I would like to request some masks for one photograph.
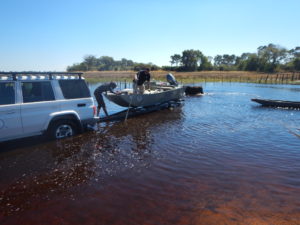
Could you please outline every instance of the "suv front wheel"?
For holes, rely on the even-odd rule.
[[[68,137],[73,136],[78,133],[76,124],[72,121],[68,120],[60,120],[53,122],[50,126],[47,133],[48,133],[48,137],[52,139],[60,139]]]

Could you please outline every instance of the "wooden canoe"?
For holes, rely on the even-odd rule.
[[[273,107],[292,108],[300,108],[300,102],[294,101],[275,100],[267,99],[251,99],[251,100],[260,104],[264,106]]]

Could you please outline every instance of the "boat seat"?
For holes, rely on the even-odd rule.
[[[121,93],[124,94],[133,94],[133,89],[128,89],[130,88],[121,90]]]
[[[169,90],[173,90],[175,88],[171,87],[157,87],[160,89],[165,90],[163,91]]]

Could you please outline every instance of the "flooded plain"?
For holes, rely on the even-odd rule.
[[[266,98],[299,101],[300,87],[289,85],[272,85],[241,83],[203,83],[204,96],[186,97],[182,106],[160,111],[130,119],[125,122],[114,122],[100,123],[95,131],[85,133],[75,137],[60,141],[46,142],[39,139],[32,141],[22,141],[1,145],[0,160],[0,224],[87,224],[158,225],[179,224],[192,225],[253,224],[264,225],[275,224],[300,225],[300,110],[265,108],[249,100],[253,98]],[[122,109],[107,101],[108,112],[113,113]],[[97,85],[91,85],[92,91]]]

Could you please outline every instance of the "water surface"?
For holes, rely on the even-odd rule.
[[[138,224],[290,224],[300,224],[300,110],[265,108],[249,100],[253,98],[266,98],[299,101],[300,87],[288,85],[270,85],[239,83],[203,83],[205,96],[186,97],[182,106],[153,113],[130,119],[126,122],[100,123],[95,131],[61,141],[50,142],[30,141],[1,146],[0,161],[0,224]],[[120,107],[107,102],[107,108],[110,113],[120,111]],[[91,91],[97,86],[93,84]]]

